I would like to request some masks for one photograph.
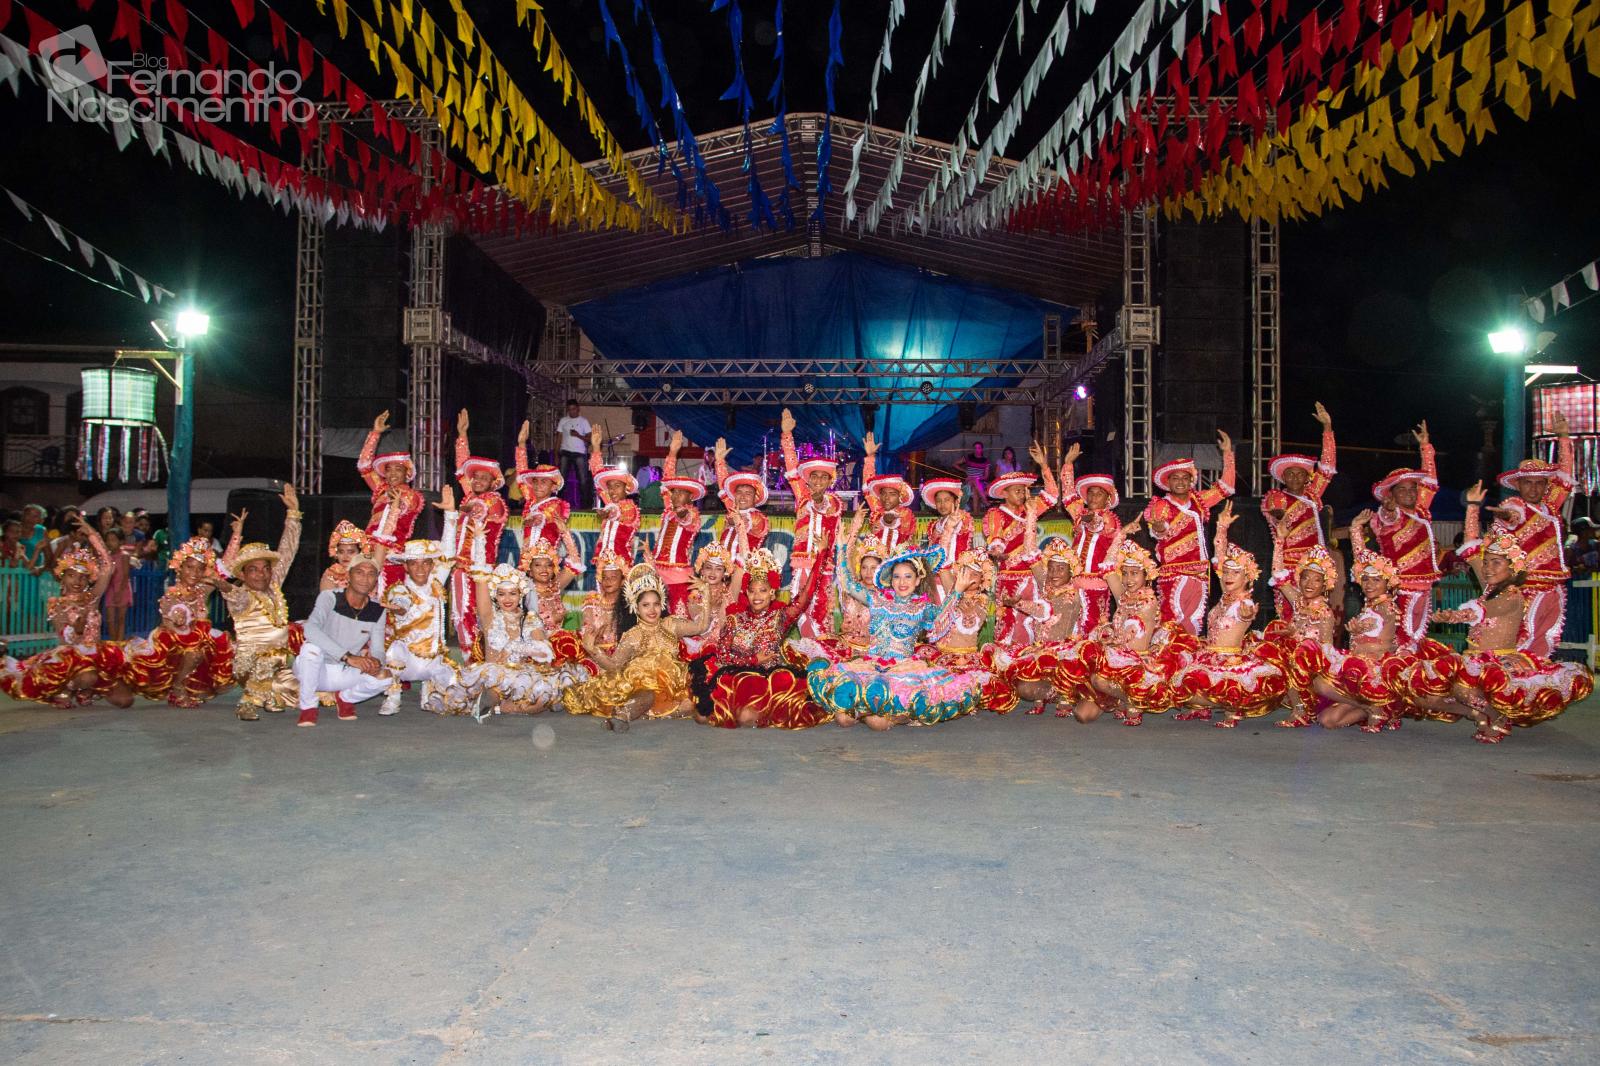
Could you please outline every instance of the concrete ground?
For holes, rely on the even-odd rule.
[[[1157,718],[1138,729],[1014,715],[897,731],[721,732],[684,723],[643,723],[624,736],[576,718],[434,720],[409,705],[401,715],[296,730],[291,716],[239,724],[228,709],[59,712],[0,704],[0,1063],[1267,1063],[1583,1063],[1600,1061],[1600,725],[1593,703],[1491,750],[1470,742],[1468,727],[1413,723],[1391,735],[1244,727],[1233,733]]]

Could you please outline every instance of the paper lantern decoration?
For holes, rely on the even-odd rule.
[[[80,480],[93,480],[149,483],[158,479],[166,457],[166,443],[156,424],[155,409],[158,378],[154,372],[120,365],[86,368],[81,373],[83,399],[77,473]]]

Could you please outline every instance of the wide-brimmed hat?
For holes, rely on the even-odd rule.
[[[1198,478],[1198,468],[1194,458],[1181,458],[1166,462],[1158,466],[1153,473],[1152,480],[1156,487],[1164,491],[1168,489],[1171,476],[1186,470],[1194,478]]]
[[[1289,469],[1301,469],[1306,471],[1308,475],[1316,472],[1319,462],[1315,457],[1297,454],[1283,454],[1272,458],[1269,462],[1269,472],[1272,478],[1281,482]]]
[[[1571,479],[1559,466],[1539,459],[1525,459],[1515,469],[1503,472],[1497,479],[1500,485],[1511,491],[1517,491],[1519,481],[1530,478],[1554,480],[1563,485],[1571,485]]]
[[[919,580],[925,577],[930,570],[937,571],[943,566],[945,559],[943,547],[933,546],[909,549],[884,560],[874,573],[874,584],[879,590],[887,589],[895,565],[902,563],[910,563],[917,571]]]
[[[932,509],[937,509],[936,497],[939,492],[951,492],[959,503],[963,491],[964,483],[958,478],[932,478],[922,482],[920,489],[920,495],[925,505]]]
[[[797,474],[802,479],[806,479],[811,472],[824,471],[836,480],[838,476],[838,463],[834,460],[822,458],[812,458],[801,462],[797,468]]]
[[[487,473],[494,479],[493,487],[497,489],[504,485],[504,475],[499,463],[494,459],[477,456],[470,456],[458,468],[456,472],[458,478],[466,478],[478,473]]]
[[[231,567],[234,573],[240,572],[246,564],[257,561],[277,562],[280,557],[279,553],[266,543],[258,542],[251,542],[245,544],[239,549],[231,563]]]
[[[1408,468],[1397,468],[1373,485],[1372,490],[1374,497],[1381,502],[1399,484],[1410,481],[1417,483],[1423,488],[1435,490],[1440,486],[1436,479],[1419,470]]]
[[[406,467],[409,475],[414,475],[415,467],[412,457],[409,452],[403,451],[392,452],[379,454],[374,457],[371,464],[372,471],[381,476],[384,468],[389,465],[400,464]]]
[[[605,486],[613,482],[620,481],[626,485],[626,491],[631,494],[637,491],[637,481],[632,475],[625,471],[612,467],[603,468],[593,476],[597,490],[603,490]]]
[[[439,541],[428,539],[411,539],[406,541],[401,550],[388,553],[387,558],[389,562],[432,561],[441,561],[446,557],[443,548]]]
[[[1106,508],[1114,508],[1120,503],[1120,497],[1113,478],[1108,475],[1100,474],[1090,474],[1076,478],[1075,487],[1080,498],[1082,498],[1087,489],[1093,487],[1101,488],[1109,494],[1109,501]]]
[[[553,493],[559,494],[564,487],[564,478],[558,467],[548,464],[540,464],[516,474],[516,480],[519,484],[528,483],[541,479],[548,479],[554,482]]]
[[[899,506],[904,506],[910,503],[914,495],[910,486],[901,476],[892,474],[884,474],[875,476],[867,482],[864,488],[871,496],[876,497],[880,490],[884,488],[893,488],[899,492],[901,499]]]
[[[706,495],[706,486],[696,479],[680,477],[664,479],[661,483],[663,493],[674,490],[682,490],[690,493],[691,501],[698,501]]]
[[[736,488],[742,486],[748,486],[754,488],[756,495],[756,502],[754,506],[761,506],[768,502],[769,496],[769,489],[760,475],[753,472],[737,472],[729,475],[723,482],[723,490],[730,498]]]
[[[989,487],[988,494],[992,499],[1003,499],[1007,489],[1018,486],[1029,488],[1038,480],[1037,476],[1028,472],[1016,471],[1002,474],[993,481]]]

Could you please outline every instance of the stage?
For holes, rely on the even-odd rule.
[[[621,737],[586,719],[432,719],[408,702],[401,715],[296,730],[288,717],[239,724],[229,709],[59,712],[0,702],[4,965],[0,972],[0,1058],[9,1063],[237,1062],[242,1063],[772,1062],[1571,1063],[1600,1059],[1600,924],[1594,907],[1600,818],[1600,727],[1594,700],[1491,751],[1470,742],[1468,727],[1409,723],[1396,735],[1244,727],[1233,733],[1160,718],[1139,729],[992,714],[928,729],[723,732],[684,723],[643,723]]]

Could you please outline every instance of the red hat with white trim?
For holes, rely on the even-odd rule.
[[[413,460],[409,452],[403,451],[392,452],[379,454],[372,459],[371,469],[380,476],[386,466],[394,464],[402,464],[407,467],[410,472],[414,474],[415,468]]]
[[[471,456],[462,463],[456,472],[458,477],[465,478],[477,473],[488,473],[494,480],[493,488],[498,489],[504,485],[504,477],[499,463],[493,459],[476,456]]]
[[[902,476],[891,474],[876,475],[866,483],[865,490],[875,498],[882,488],[892,488],[897,490],[900,496],[900,503],[896,506],[907,506],[914,497],[913,491]]]
[[[1284,454],[1275,457],[1269,461],[1269,472],[1272,478],[1281,482],[1289,469],[1303,469],[1309,474],[1314,474],[1318,468],[1320,462],[1315,458],[1310,456],[1295,454]]]
[[[692,500],[697,501],[703,498],[706,493],[706,488],[698,479],[676,477],[662,480],[661,485],[664,493],[674,490],[683,490],[689,492]]]
[[[937,509],[936,495],[941,492],[949,492],[954,495],[958,504],[962,494],[964,483],[958,478],[933,478],[924,481],[920,487],[920,494],[923,501],[929,508]]]
[[[1198,478],[1198,468],[1194,458],[1182,458],[1169,461],[1158,466],[1153,473],[1152,478],[1154,485],[1163,490],[1168,490],[1170,478],[1176,473],[1187,471],[1193,478]]]
[[[1552,479],[1563,485],[1571,485],[1571,480],[1559,466],[1539,459],[1526,459],[1521,462],[1517,468],[1503,473],[1497,479],[1500,485],[1511,491],[1518,491],[1517,482],[1525,478],[1540,479]]]
[[[559,494],[564,486],[564,477],[557,467],[549,464],[540,464],[516,474],[516,480],[519,484],[528,483],[541,479],[548,479],[554,481],[553,493]]]
[[[756,496],[755,506],[761,506],[768,502],[769,496],[769,490],[761,476],[753,472],[737,472],[729,475],[723,482],[723,490],[731,497],[735,489],[741,486],[748,486],[754,489]]]
[[[837,480],[838,474],[838,464],[835,460],[823,458],[813,458],[801,462],[797,468],[798,476],[802,479],[807,479],[812,472],[821,471],[828,473],[833,479]]]
[[[1420,487],[1435,490],[1440,486],[1437,480],[1416,469],[1406,468],[1397,468],[1372,486],[1373,496],[1381,503],[1393,488],[1404,482],[1411,481],[1419,483]]]
[[[1088,488],[1094,487],[1103,489],[1110,496],[1106,508],[1114,508],[1121,501],[1113,479],[1110,475],[1098,474],[1089,474],[1076,478],[1075,484],[1078,495],[1082,497]]]
[[[1012,487],[1019,487],[1029,488],[1038,480],[1036,475],[1028,472],[1016,471],[1003,474],[996,478],[991,484],[988,491],[989,496],[994,499],[1004,499],[1005,490]]]
[[[603,490],[608,484],[617,481],[622,481],[627,487],[626,491],[630,494],[637,491],[637,483],[635,478],[627,472],[613,467],[606,467],[594,474],[594,481],[597,489]]]

